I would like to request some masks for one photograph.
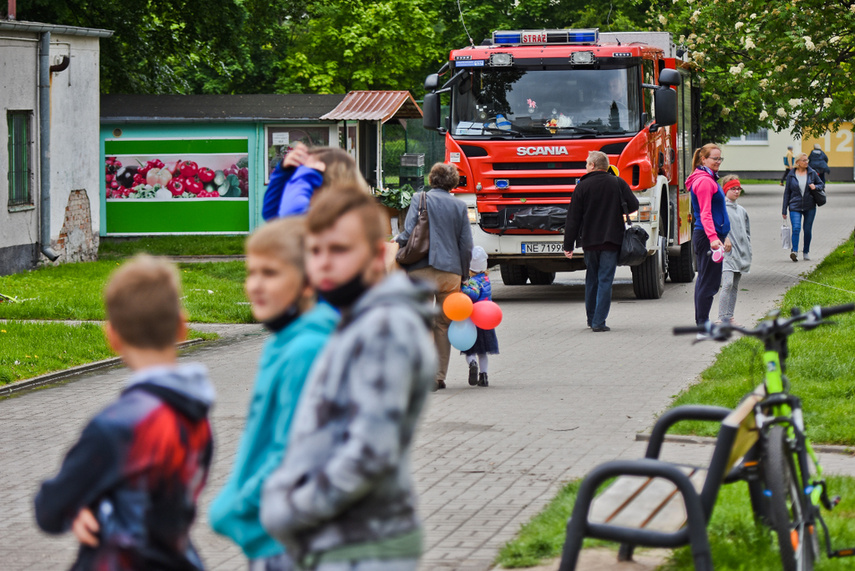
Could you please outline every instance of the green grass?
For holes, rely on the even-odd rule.
[[[107,345],[101,325],[96,323],[84,323],[77,325],[70,325],[59,323],[26,323],[10,321],[0,324],[0,385],[3,385],[91,362],[107,359],[115,356]],[[191,330],[188,335],[189,339],[216,339],[216,335]]]
[[[773,534],[765,528],[755,525],[746,485],[741,482],[722,487],[708,529],[713,561],[716,569],[722,571],[780,571],[781,564]],[[571,513],[580,481],[574,481],[564,487],[546,508],[523,526],[517,537],[502,548],[496,562],[504,568],[531,567],[560,556],[564,540],[566,523]],[[827,479],[830,491],[845,498],[832,512],[822,512],[831,533],[833,549],[855,545],[855,525],[851,524],[855,511],[855,478],[831,476]],[[693,568],[690,547],[676,549],[660,571],[678,571]],[[816,566],[817,571],[828,571],[853,568],[851,560],[827,560],[823,554]],[[607,545],[617,550],[618,543],[587,539],[583,546]]]
[[[166,236],[131,238],[102,238],[99,247],[99,259],[107,259],[132,256],[137,253],[145,252],[155,255],[168,255],[172,256],[185,255],[203,256],[222,255],[243,255],[246,236],[240,235],[235,236],[205,235],[183,235],[181,236]]]
[[[16,303],[7,301],[0,304],[0,319],[91,320],[103,320],[105,316],[102,298],[102,290],[112,272],[120,262],[103,260],[96,262],[85,262],[46,267],[30,272],[0,277],[0,294],[20,300]],[[251,313],[243,291],[245,272],[244,263],[236,261],[195,264],[179,264],[183,285],[183,303],[190,321],[212,323],[252,323]]]
[[[808,435],[813,442],[849,445],[855,445],[855,312],[834,316],[835,325],[823,326],[812,331],[799,330],[789,338],[789,357],[787,361],[787,374],[791,383],[791,391],[802,399]],[[713,365],[702,373],[700,381],[679,395],[672,405],[703,404],[734,407],[743,396],[763,381],[762,345],[756,339],[742,338],[724,347]],[[837,305],[855,301],[853,274],[853,242],[851,238],[825,259],[806,279],[787,292],[781,304],[783,308]],[[714,423],[684,422],[674,428],[676,433],[714,436],[718,429]]]
[[[576,480],[564,486],[546,508],[522,527],[516,538],[503,546],[497,558],[497,563],[506,568],[516,568],[536,566],[544,560],[559,556],[564,543],[566,524],[574,505],[580,482]],[[586,539],[583,546],[607,545],[609,543],[598,540]]]
[[[716,569],[723,571],[780,571],[781,561],[773,535],[765,528],[755,525],[748,497],[747,487],[743,482],[731,485],[723,486],[714,510],[708,529],[713,561]],[[829,528],[833,549],[855,546],[855,527],[852,523],[852,518],[855,514],[855,478],[832,476],[827,479],[830,490],[835,494],[839,494],[845,499],[831,512],[822,511]],[[690,548],[684,547],[676,550],[667,563],[661,567],[661,571],[675,571],[693,568]],[[825,557],[824,548],[821,541],[821,556],[815,566],[816,571],[851,570],[854,562],[850,559],[830,560]]]

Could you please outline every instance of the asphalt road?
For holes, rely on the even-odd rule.
[[[503,308],[505,319],[497,331],[502,354],[490,358],[490,388],[468,387],[463,357],[453,356],[447,390],[432,395],[416,444],[414,470],[427,537],[422,569],[489,569],[500,546],[549,501],[560,486],[609,458],[642,456],[644,445],[635,441],[635,434],[649,428],[658,413],[710,363],[719,347],[711,343],[692,344],[690,339],[672,337],[671,327],[693,323],[692,284],[667,284],[661,300],[635,300],[628,269],[619,268],[607,333],[593,333],[585,327],[583,274],[560,274],[554,286],[503,287],[497,272],[493,274],[494,298]],[[52,570],[69,567],[76,547],[71,537],[48,537],[37,530],[32,513],[32,498],[41,480],[52,475],[87,419],[118,394],[129,372],[121,367],[75,379],[69,383],[0,401],[0,512],[0,560],[4,569]],[[812,262],[793,263],[780,247],[780,186],[753,186],[741,200],[752,218],[754,261],[751,273],[743,278],[735,318],[749,324],[773,307],[788,288],[851,233],[855,222],[855,185],[832,185],[828,205],[817,213]],[[227,475],[242,426],[258,354],[265,335],[259,327],[210,346],[188,350],[182,358],[201,361],[209,367],[220,396],[213,417],[217,448],[212,476],[202,499],[201,514]],[[243,557],[231,543],[212,534],[202,516],[194,529],[195,541],[209,569],[245,569]],[[822,457],[828,471],[855,474],[855,462],[846,456],[828,455]],[[709,454],[708,446],[668,445],[665,450],[687,459]]]

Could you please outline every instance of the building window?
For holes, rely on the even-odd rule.
[[[328,146],[330,142],[330,127],[326,125],[320,126],[279,126],[271,125],[266,128],[268,169],[268,179],[265,184],[269,183],[269,175],[295,143],[300,142],[309,147],[320,146]]]
[[[739,137],[731,138],[728,142],[728,144],[733,144],[737,145],[741,144],[756,145],[768,145],[768,129],[759,129],[758,131],[751,133],[745,134]]]
[[[8,206],[33,205],[31,188],[33,179],[31,166],[32,162],[31,123],[32,111],[7,111],[7,123],[9,132],[8,145],[8,155],[9,159],[8,178],[9,187]]]

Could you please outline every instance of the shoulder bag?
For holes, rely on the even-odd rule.
[[[398,252],[396,256],[396,261],[402,265],[409,265],[419,261],[428,255],[430,244],[429,221],[426,202],[426,192],[422,192],[420,198],[417,221],[409,237],[407,242]]]
[[[815,202],[818,207],[825,205],[827,201],[827,197],[826,193],[824,189],[812,189],[811,191]]]
[[[623,217],[623,222],[626,226],[618,259],[618,265],[636,266],[642,263],[647,257],[647,242],[649,235],[646,230],[639,226],[632,225],[629,219],[626,202],[622,201]]]

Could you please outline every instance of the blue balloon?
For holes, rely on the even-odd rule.
[[[450,325],[448,331],[448,337],[450,342],[453,347],[461,351],[465,351],[469,349],[475,344],[477,336],[477,329],[472,320],[468,318],[460,321],[453,321]]]

